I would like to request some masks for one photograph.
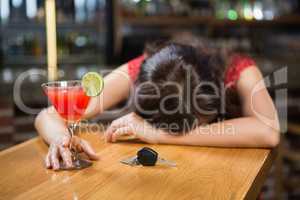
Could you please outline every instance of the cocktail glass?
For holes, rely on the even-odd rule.
[[[77,127],[87,107],[90,100],[90,97],[86,95],[81,84],[81,80],[74,80],[70,81],[55,81],[42,84],[43,89],[48,98],[59,114],[67,123],[70,136],[71,136],[70,141],[72,141]],[[72,142],[70,142],[70,148],[72,155],[73,169],[80,169],[88,167],[92,165],[92,162],[88,160],[80,158],[80,156],[75,147],[72,147]],[[60,169],[66,169],[63,163],[60,163]]]

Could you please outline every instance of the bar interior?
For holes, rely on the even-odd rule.
[[[177,172],[171,171],[164,176],[160,174],[170,169],[149,169],[130,168],[119,163],[119,159],[130,156],[125,153],[128,145],[128,152],[135,152],[141,147],[150,145],[133,146],[129,144],[107,144],[87,140],[92,144],[100,158],[89,168],[72,172],[64,176],[59,171],[57,177],[69,176],[74,179],[77,172],[82,181],[74,182],[74,191],[67,186],[65,193],[74,199],[118,199],[127,192],[119,186],[127,187],[124,179],[116,177],[103,163],[110,163],[115,170],[132,171],[127,174],[133,185],[147,181],[134,191],[136,195],[127,196],[131,199],[140,199],[145,195],[147,199],[166,199],[169,193],[175,199],[191,198],[200,199],[217,199],[223,197],[227,199],[300,199],[300,81],[299,77],[300,49],[300,0],[63,0],[1,0],[0,5],[0,142],[1,177],[6,173],[6,179],[23,178],[30,180],[30,173],[25,170],[23,175],[16,175],[7,169],[11,162],[18,166],[18,160],[9,160],[20,155],[28,141],[31,146],[24,158],[31,152],[36,152],[34,170],[45,170],[43,162],[48,150],[35,125],[35,120],[39,112],[51,104],[40,85],[49,81],[64,80],[81,80],[83,76],[89,72],[98,72],[104,77],[119,66],[142,55],[154,42],[182,38],[192,35],[197,38],[201,38],[218,50],[230,49],[251,57],[262,72],[267,90],[272,98],[278,113],[280,124],[280,143],[271,148],[244,149],[210,147],[206,148],[194,147],[173,145],[151,146],[168,159],[177,162]],[[245,165],[257,167],[257,173],[251,174],[250,187],[242,191],[243,185],[235,187],[236,176],[220,172],[213,158],[207,161],[214,166],[207,176],[216,177],[221,182],[205,181],[205,175],[200,171],[207,167],[200,164],[201,158],[195,164],[195,178],[188,172],[188,166],[194,163],[186,159],[180,160],[180,151],[190,151],[192,159],[197,160],[197,153],[209,156],[214,155],[225,162],[230,156],[242,154],[240,158],[228,160],[228,163],[238,162],[250,175],[251,169],[246,169]],[[128,109],[123,109],[128,103],[128,99],[114,105],[111,110],[116,108],[117,112],[104,112],[88,120],[87,123],[103,124],[106,129],[113,121],[129,113]],[[14,190],[12,185],[0,188],[0,198],[8,199],[17,197],[46,198],[38,188],[43,186],[31,185],[26,189]],[[112,178],[108,180],[111,189],[86,189],[88,195],[78,189],[86,177],[91,183],[93,172],[106,180],[105,173],[112,173]],[[186,181],[190,180],[194,184],[212,184],[214,188],[224,188],[220,190],[212,189],[207,196],[200,196],[200,189],[196,191],[170,178],[175,173],[181,174]],[[170,182],[170,188],[160,183],[162,188],[156,187],[155,191],[148,188],[156,181],[160,182],[160,175]],[[63,199],[63,193],[60,197],[53,187],[49,189],[54,196],[48,199]],[[261,161],[251,161],[247,164],[247,152],[250,160],[255,154]],[[40,175],[42,180],[51,180],[50,175]],[[233,186],[232,193],[227,192],[230,182]],[[49,169],[52,179],[55,172]],[[248,178],[242,179],[240,183],[247,182]],[[110,154],[115,160],[107,159]],[[115,156],[122,151],[122,157]],[[264,175],[257,179],[263,170]],[[171,151],[176,151],[177,158]],[[243,171],[239,169],[238,177]],[[174,189],[182,186],[182,190]],[[239,168],[238,164],[231,165]],[[200,174],[198,183],[198,169]],[[223,179],[225,187],[221,185]],[[1,185],[7,184],[1,181]]]

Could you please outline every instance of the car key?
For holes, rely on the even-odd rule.
[[[154,150],[148,147],[145,147],[141,149],[137,152],[137,160],[141,165],[146,166],[154,166],[156,164],[158,157],[158,153]]]
[[[144,166],[154,166],[158,163],[167,165],[171,167],[176,167],[176,165],[175,163],[159,157],[157,152],[154,150],[148,147],[144,147],[137,152],[137,156],[132,157],[127,159],[122,160],[121,163],[126,164],[132,166],[138,165],[140,164]]]
[[[137,161],[137,156],[134,156],[126,159],[121,160],[120,162],[127,165],[134,166],[141,164]]]
[[[157,163],[167,165],[171,167],[176,167],[176,165],[175,163],[159,157],[157,152],[154,150],[148,147],[145,147],[138,151],[137,155],[137,159],[140,164],[144,166],[153,166],[157,164]]]
[[[138,151],[136,156],[132,157],[122,160],[121,159],[121,163],[126,164],[131,166],[140,165],[140,164],[144,166],[153,166],[156,164],[158,156],[158,153],[151,149],[147,147],[145,147]]]
[[[176,167],[177,166],[175,162],[170,161],[163,158],[158,158],[157,162],[160,164],[162,164],[166,165],[170,167]]]

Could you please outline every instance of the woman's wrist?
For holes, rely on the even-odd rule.
[[[177,138],[177,136],[174,136],[167,132],[163,130],[159,129],[158,130],[156,133],[157,137],[156,138],[156,144],[172,144],[176,142]]]
[[[44,137],[42,136],[43,138],[49,145],[54,144],[58,145],[59,144],[64,144],[65,142],[66,141],[67,141],[70,136],[69,135],[66,131],[66,133],[64,132],[59,132],[61,133],[52,134]]]

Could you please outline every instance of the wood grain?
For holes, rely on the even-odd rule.
[[[128,143],[105,144],[101,138],[101,134],[95,134],[83,135],[93,146],[101,157],[100,161],[94,162],[92,167],[79,171],[65,171],[55,172],[44,168],[43,159],[47,151],[47,147],[39,137],[4,151],[0,152],[0,199],[124,199],[195,199],[234,199],[255,198],[269,169],[273,154],[267,149],[235,149],[158,145],[152,145]],[[121,159],[134,155],[136,151],[144,146],[149,146],[157,150],[162,157],[176,162],[178,166],[174,169],[162,166],[148,167],[132,167],[119,163]]]

